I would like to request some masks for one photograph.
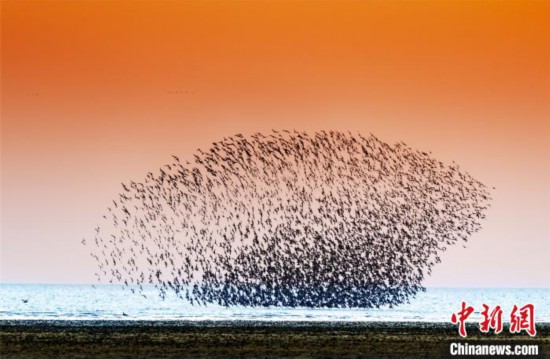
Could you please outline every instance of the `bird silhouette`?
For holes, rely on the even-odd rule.
[[[132,293],[144,296],[144,285],[153,285],[162,299],[170,292],[194,305],[213,303],[226,306],[351,307],[366,308],[397,305],[406,302],[424,288],[421,284],[440,260],[439,254],[455,243],[465,243],[471,235],[480,230],[491,200],[489,189],[455,164],[447,165],[433,158],[429,152],[412,149],[402,142],[390,145],[373,136],[330,131],[309,133],[284,130],[249,135],[239,134],[214,143],[208,150],[197,150],[191,162],[182,163],[177,156],[156,173],[148,172],[143,181],[123,184],[123,192],[115,199],[93,234],[93,239],[82,243],[91,246],[91,254],[98,264],[97,278],[113,283],[120,283]]]

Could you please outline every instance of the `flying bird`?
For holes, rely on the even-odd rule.
[[[215,303],[226,306],[349,307],[367,308],[398,305],[406,302],[425,287],[421,284],[440,260],[439,254],[456,243],[466,243],[470,236],[480,230],[492,197],[487,187],[454,164],[447,165],[432,157],[431,153],[414,149],[403,143],[387,144],[376,137],[333,131],[311,133],[292,131],[275,131],[270,134],[235,135],[213,143],[209,150],[196,150],[193,161],[183,164],[173,155],[174,162],[161,167],[158,174],[149,172],[143,181],[123,186],[123,192],[108,210],[92,241],[92,256],[98,263],[98,278],[132,288],[132,292],[144,296],[144,285],[153,285],[162,299],[170,292],[194,305]]]

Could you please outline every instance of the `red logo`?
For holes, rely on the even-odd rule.
[[[503,312],[499,304],[489,313],[489,305],[483,304],[484,309],[481,313],[484,319],[480,324],[480,331],[484,333],[489,332],[489,329],[494,329],[495,335],[501,332],[503,327],[502,320],[502,314]]]
[[[510,333],[519,333],[524,330],[531,336],[536,336],[536,331],[534,313],[534,304],[527,304],[518,309],[517,305],[513,306],[510,316]],[[483,304],[482,319],[479,323],[479,328],[482,333],[487,333],[493,328],[495,335],[503,331],[503,311],[500,305],[495,306],[492,310],[487,304]],[[474,307],[468,306],[464,300],[461,304],[461,309],[458,313],[453,313],[451,317],[451,322],[458,325],[458,331],[461,337],[467,337],[466,327],[465,323],[468,318],[474,311]]]
[[[510,324],[511,322],[510,331],[512,333],[518,333],[524,330],[531,336],[535,336],[536,334],[534,315],[534,304],[528,304],[518,309],[516,304],[512,310]]]
[[[459,324],[459,333],[462,337],[466,337],[467,335],[465,326],[465,322],[466,320],[471,314],[474,310],[474,308],[469,306],[466,306],[466,304],[463,300],[462,305],[462,310],[457,313],[453,313],[451,318],[451,322],[454,324]]]

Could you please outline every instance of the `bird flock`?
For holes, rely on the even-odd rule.
[[[401,142],[390,146],[375,137],[334,131],[310,133],[291,131],[274,131],[268,134],[236,135],[214,143],[208,150],[197,150],[192,161],[182,161],[176,156],[156,174],[148,173],[144,181],[122,184],[122,191],[109,207],[92,236],[82,242],[91,247],[91,255],[98,263],[97,280],[121,284],[133,292],[144,295],[144,287],[154,285],[163,298],[170,292],[195,305],[218,304],[224,306],[261,306],[365,308],[396,305],[406,302],[419,291],[423,291],[422,282],[440,260],[439,254],[457,242],[464,242],[479,229],[492,200],[488,188],[455,165],[445,165],[427,153],[413,149]]]

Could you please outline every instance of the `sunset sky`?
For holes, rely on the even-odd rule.
[[[2,119],[2,199],[0,257],[0,282],[92,283],[96,266],[80,241],[91,234],[102,213],[121,188],[121,182],[142,181],[148,171],[155,172],[175,154],[184,159],[225,136],[282,129],[314,131],[330,129],[372,134],[389,143],[402,141],[448,163],[455,161],[474,177],[492,187],[494,200],[483,230],[472,237],[466,249],[456,246],[446,252],[425,285],[514,287],[549,286],[548,263],[550,256],[550,33],[550,1],[184,1],[1,1]]]

